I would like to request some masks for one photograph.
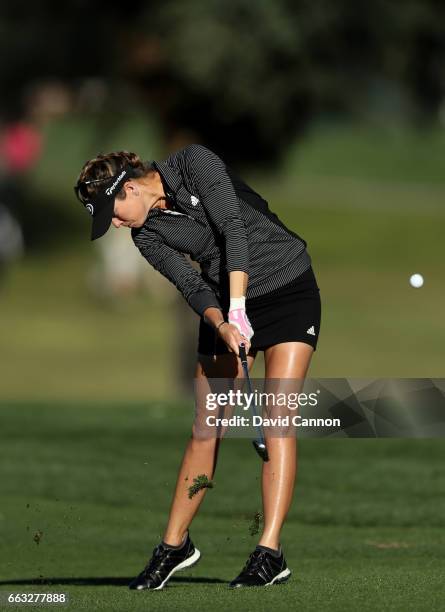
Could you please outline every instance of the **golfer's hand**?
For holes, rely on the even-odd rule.
[[[249,351],[250,347],[250,340],[246,339],[240,332],[237,326],[227,322],[219,327],[218,332],[220,336],[225,343],[229,350],[239,356],[239,346],[241,343],[245,343],[246,355]]]
[[[249,320],[245,309],[241,308],[235,308],[228,311],[228,322],[233,325],[237,327],[240,333],[246,340],[250,340],[254,334],[252,327]]]

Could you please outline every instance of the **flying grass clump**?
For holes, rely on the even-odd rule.
[[[254,515],[251,523],[249,527],[249,532],[251,536],[257,535],[259,533],[260,527],[263,521],[263,513],[258,511]]]
[[[41,530],[37,530],[39,531],[36,531],[33,537],[34,542],[38,545],[39,545],[41,540],[43,536],[43,532]]]
[[[201,490],[207,488],[213,488],[214,486],[213,481],[209,480],[205,474],[201,474],[193,479],[193,484],[188,489],[188,496],[190,500],[195,495]]]

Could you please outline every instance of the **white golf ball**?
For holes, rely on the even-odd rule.
[[[415,288],[419,288],[423,286],[424,280],[422,275],[417,273],[411,276],[409,281],[411,286]]]

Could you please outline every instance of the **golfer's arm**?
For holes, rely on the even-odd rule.
[[[246,296],[248,273],[249,275],[249,253],[247,228],[240,207],[240,203],[224,163],[217,155],[205,147],[194,144],[185,148],[183,152],[186,164],[191,174],[195,177],[197,190],[202,204],[212,224],[220,235],[224,236],[226,265],[230,280],[230,298]]]
[[[230,289],[230,297],[243,297],[246,295],[248,280],[248,276],[245,272],[239,271],[233,271],[229,273]],[[208,307],[204,313],[204,320],[209,324],[215,328],[224,320],[223,314],[220,309],[213,307]]]
[[[214,307],[207,307],[203,314],[204,321],[214,328],[216,328],[219,324],[225,320],[221,309]]]
[[[236,270],[229,273],[230,289],[230,297],[232,298],[245,297],[246,295],[248,283],[248,274],[245,272]]]

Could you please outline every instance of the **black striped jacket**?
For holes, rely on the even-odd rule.
[[[192,144],[171,155],[164,162],[151,162],[160,175],[168,201],[173,205],[173,210],[151,209],[142,228],[132,228],[131,233],[134,243],[150,264],[177,287],[194,311],[201,316],[208,307],[222,308],[221,303],[227,303],[229,291],[229,272],[239,270],[249,274],[246,299],[263,295],[291,282],[310,267],[311,259],[306,250],[306,241],[287,228],[269,208],[267,202],[233,173],[215,153],[200,145]],[[200,264],[201,274],[196,270],[184,255]]]

